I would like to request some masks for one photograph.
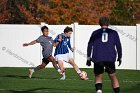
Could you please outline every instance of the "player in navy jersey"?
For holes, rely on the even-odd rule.
[[[68,27],[67,26],[64,30],[64,33],[60,34],[55,38],[54,42],[58,43],[59,41],[59,43],[56,47],[54,56],[55,56],[56,61],[57,61],[59,66],[62,72],[63,71],[65,71],[64,63],[62,62],[65,62],[70,63],[79,75],[80,75],[81,71],[77,65],[75,64],[72,53],[70,53],[74,51],[74,50],[71,46],[70,41],[70,37],[73,31],[72,28]],[[61,76],[61,80],[65,80],[66,76],[65,77],[65,72],[64,72],[62,78]]]
[[[122,53],[122,49],[118,33],[117,32],[113,30],[108,28],[109,24],[109,20],[108,17],[102,17],[99,19],[99,23],[101,27],[101,28],[93,32],[88,43],[87,52],[87,61],[86,65],[90,66],[92,61],[94,62],[94,66],[95,82],[96,93],[102,93],[102,80],[104,71],[107,72],[110,78],[112,85],[113,88],[115,93],[120,93],[120,88],[118,80],[115,73],[115,65],[116,57],[120,67],[121,63]]]

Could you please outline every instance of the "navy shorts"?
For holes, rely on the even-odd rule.
[[[104,71],[108,73],[108,74],[112,74],[115,73],[116,69],[115,68],[115,62],[110,62],[104,61],[102,62],[98,62],[94,63],[94,74],[97,75],[104,73]]]

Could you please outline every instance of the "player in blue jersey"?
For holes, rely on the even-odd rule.
[[[58,43],[59,41],[59,43],[56,47],[54,56],[55,56],[56,61],[57,61],[59,66],[62,72],[63,71],[65,71],[64,62],[70,63],[79,75],[80,75],[81,71],[77,65],[75,64],[72,54],[69,52],[73,51],[72,52],[75,50],[71,47],[70,41],[70,37],[73,31],[72,28],[68,27],[67,26],[64,30],[64,33],[60,34],[55,38],[54,42]],[[65,72],[64,72],[62,78],[61,76],[61,80],[65,80],[66,76],[65,77]]]
[[[102,17],[99,19],[99,23],[101,27],[101,28],[93,32],[88,43],[87,52],[87,61],[86,65],[90,66],[92,61],[94,62],[94,66],[95,82],[96,93],[102,93],[102,80],[104,71],[107,72],[111,81],[113,89],[115,93],[120,93],[120,88],[118,80],[115,73],[115,65],[116,57],[120,67],[121,63],[122,53],[122,49],[121,44],[118,33],[117,32],[113,30],[108,28],[109,24],[109,18],[107,17]]]
[[[29,69],[29,78],[31,78],[33,73],[46,67],[49,62],[52,62],[53,65],[56,70],[61,74],[62,73],[58,66],[57,65],[55,61],[55,58],[52,56],[53,46],[56,46],[57,43],[55,44],[52,38],[53,37],[48,36],[49,30],[48,32],[48,27],[47,26],[43,26],[41,29],[43,34],[44,35],[41,35],[38,39],[31,41],[33,42],[28,43],[24,43],[23,46],[25,47],[26,46],[33,45],[37,43],[41,43],[40,44],[42,47],[42,56],[43,54],[42,64],[41,64],[34,68]]]

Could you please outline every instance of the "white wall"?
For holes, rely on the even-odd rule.
[[[39,44],[33,45],[34,46],[22,47],[22,45],[23,43],[32,41],[33,40],[38,38],[41,34],[41,33],[40,29],[41,25],[0,25],[0,49],[1,47],[0,54],[1,63],[0,61],[0,67],[27,67],[36,66],[41,63],[42,56],[41,52],[41,48]],[[140,56],[139,51],[140,47],[139,40],[140,33],[138,30],[140,30],[140,25],[137,25],[137,27],[135,26],[110,26],[110,28],[111,28],[118,31],[121,41],[123,50],[123,54],[122,65],[119,67],[116,68],[123,69],[139,69],[140,71],[140,64],[139,60],[140,60],[136,55]],[[72,37],[72,41],[71,39],[72,44],[75,48],[74,56],[76,64],[81,68],[89,68],[85,65],[86,63],[86,57],[87,43],[93,31],[100,28],[100,26],[98,25],[78,25],[78,23],[73,23],[75,24],[67,25],[50,25],[44,24],[47,25],[49,27],[50,33],[49,35],[53,37],[54,39],[58,34],[62,33],[65,27],[68,26],[72,27],[74,30]],[[66,68],[67,67],[71,67],[70,65],[65,63]],[[49,64],[49,67],[52,67],[52,64]],[[138,40],[136,44],[136,36]],[[138,29],[136,33],[136,28]],[[137,48],[138,50],[136,50],[136,46]],[[116,63],[117,65],[119,64],[117,63]],[[136,45],[137,43],[137,47]],[[137,59],[137,63],[136,61]]]
[[[136,26],[114,26],[118,29],[115,30],[118,31],[121,41],[122,45],[122,50],[123,48],[122,54],[123,52],[122,61],[122,65],[119,67],[117,68],[124,69],[136,69]]]
[[[0,25],[0,62],[0,67],[28,67],[33,66],[39,64],[40,60],[40,46],[38,45],[31,46],[27,47],[23,47],[22,44],[28,42],[29,42],[37,38],[40,34],[40,25]]]

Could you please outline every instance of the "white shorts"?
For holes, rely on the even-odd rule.
[[[67,62],[67,64],[72,57],[73,59],[73,54],[71,53],[67,53],[65,54],[59,54],[55,56],[55,60],[57,61],[60,60],[64,62]]]

